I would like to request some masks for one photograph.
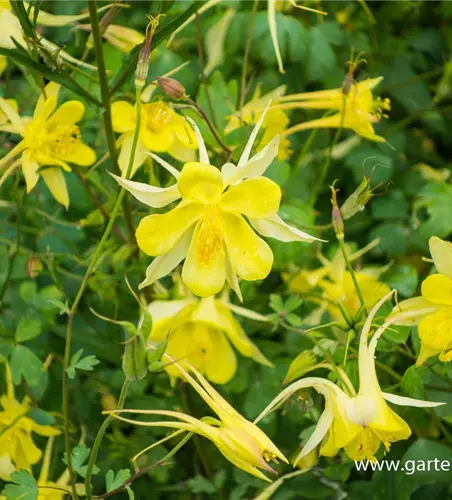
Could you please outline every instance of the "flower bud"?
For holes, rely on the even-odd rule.
[[[336,234],[337,239],[344,239],[344,225],[343,220],[340,209],[337,203],[337,190],[331,185],[332,197],[331,201],[333,206],[332,211],[332,222],[333,228]]]
[[[186,91],[183,85],[177,80],[172,78],[164,77],[157,77],[157,81],[159,86],[165,93],[169,97],[176,100],[184,98],[186,95]]]
[[[151,48],[151,43],[155,30],[159,24],[159,15],[155,18],[151,18],[151,19],[146,31],[146,37],[143,45],[139,53],[138,61],[135,74],[135,87],[141,90],[145,86],[146,80],[148,73],[150,60]]]
[[[346,200],[340,208],[340,212],[344,220],[348,220],[360,211],[364,210],[365,206],[370,200],[374,196],[373,191],[370,187],[370,176],[368,179],[365,175],[363,179],[357,188]]]
[[[147,375],[146,352],[146,347],[143,335],[137,334],[128,341],[125,346],[125,351],[122,364],[123,370],[127,379],[132,381],[135,380],[141,380]]]
[[[35,255],[31,255],[28,260],[27,265],[27,270],[29,278],[33,278],[37,277],[40,272],[43,268],[43,266],[39,258]]]

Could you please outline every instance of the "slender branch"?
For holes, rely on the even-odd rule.
[[[195,101],[188,97],[187,96],[187,101],[194,107],[195,107],[201,116],[205,121],[216,140],[223,150],[229,155],[231,154],[231,151],[229,147],[225,145],[223,141],[222,141],[214,127],[205,113],[199,105]]]
[[[109,426],[111,422],[114,418],[113,415],[108,415],[101,426],[98,432],[94,442],[87,466],[87,470],[85,478],[85,482],[86,496],[87,500],[92,500],[92,486],[91,481],[93,468],[95,464],[100,446],[105,433]],[[130,382],[127,378],[123,384],[118,402],[117,409],[122,409],[130,386]]]
[[[116,147],[116,143],[112,124],[111,105],[110,91],[108,83],[103,51],[102,33],[101,33],[95,0],[89,0],[88,3],[94,48],[98,69],[99,81],[101,92],[102,101],[104,109],[103,118],[108,148],[115,173],[121,172],[118,165],[118,155]],[[126,223],[132,239],[135,233],[129,207],[126,196],[123,199],[123,209]]]
[[[362,307],[363,307],[367,315],[368,313],[366,305],[356,275],[355,271],[348,257],[346,247],[343,239],[338,239],[339,243],[342,254],[348,271],[349,271]]]

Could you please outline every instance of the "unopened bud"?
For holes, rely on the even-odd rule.
[[[336,234],[336,238],[340,240],[344,238],[344,225],[343,220],[340,209],[337,203],[337,190],[331,185],[332,197],[331,201],[333,206],[332,211],[332,222],[333,228]]]
[[[186,95],[186,91],[183,85],[177,80],[172,78],[164,77],[158,77],[157,80],[159,86],[167,96],[171,98],[176,100],[184,98]]]
[[[159,15],[155,18],[151,17],[150,22],[148,25],[146,32],[146,37],[143,46],[140,50],[135,75],[135,87],[141,90],[145,85],[148,73],[150,61],[151,49],[151,43],[155,30],[159,24]]]
[[[146,352],[146,347],[144,339],[139,333],[126,342],[122,366],[126,377],[130,381],[143,379],[147,375]]]
[[[35,255],[31,255],[28,260],[27,265],[28,276],[31,278],[35,278],[40,272],[43,268],[43,266],[39,258]]]
[[[364,177],[362,181],[355,191],[348,197],[341,207],[340,211],[344,220],[348,220],[356,214],[364,209],[366,205],[374,195],[371,187],[370,186],[370,178]]]

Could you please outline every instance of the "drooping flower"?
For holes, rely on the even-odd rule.
[[[136,233],[138,245],[147,254],[156,257],[146,273],[146,278],[140,287],[147,286],[169,273],[185,258],[181,277],[185,285],[198,296],[205,297],[218,293],[223,287],[226,280],[234,291],[240,296],[237,275],[246,280],[251,281],[264,279],[270,272],[273,261],[273,254],[268,244],[253,231],[243,217],[247,217],[252,226],[262,235],[285,241],[298,241],[313,242],[316,238],[286,224],[277,214],[281,197],[280,187],[268,178],[262,176],[276,155],[278,144],[277,136],[264,149],[250,158],[251,149],[264,118],[263,114],[255,127],[237,165],[227,163],[219,170],[210,164],[206,148],[199,130],[193,122],[199,148],[199,162],[187,162],[180,173],[176,169],[154,155],[152,157],[170,171],[177,179],[177,183],[168,188],[161,188],[123,179],[115,176],[116,180],[139,200],[153,207],[163,207],[174,201],[181,199],[180,203],[168,213],[148,216],[141,220]]]
[[[42,456],[42,452],[34,443],[32,437],[33,433],[43,436],[55,436],[60,434],[60,431],[50,426],[37,424],[28,415],[31,408],[30,401],[26,396],[20,404],[16,399],[9,366],[5,364],[6,370],[7,393],[0,397],[0,404],[2,408],[0,412],[0,478],[4,480],[9,480],[10,474],[16,470],[24,469],[31,472],[31,466],[39,462]]]
[[[92,165],[96,158],[95,152],[88,146],[82,142],[80,130],[77,124],[83,116],[85,108],[83,102],[74,100],[65,102],[57,110],[57,102],[60,85],[51,82],[45,88],[37,102],[32,120],[20,117],[12,105],[5,100],[0,98],[0,108],[10,121],[1,128],[21,135],[23,139],[7,154],[0,161],[0,168],[21,154],[21,158],[12,165],[20,164],[25,178],[28,193],[34,188],[41,175],[55,199],[67,208],[70,204],[66,184],[62,170],[72,171],[68,163],[84,166]]]
[[[288,95],[280,98],[275,108],[284,111],[294,109],[313,109],[334,111],[332,115],[300,123],[289,128],[284,133],[285,137],[299,131],[316,128],[337,128],[341,127],[352,130],[357,134],[372,141],[385,142],[384,138],[375,134],[374,124],[378,123],[382,117],[386,117],[385,112],[390,110],[390,99],[375,98],[372,93],[373,89],[382,81],[383,77],[379,77],[365,80],[353,85],[348,93],[344,93],[342,88]]]
[[[255,421],[256,423],[299,390],[311,387],[325,397],[325,408],[314,431],[295,460],[295,465],[321,443],[320,454],[326,456],[335,456],[342,447],[352,460],[375,460],[375,455],[383,444],[387,452],[393,442],[407,439],[411,434],[411,430],[407,423],[388,406],[387,401],[395,405],[421,407],[435,407],[445,404],[414,399],[383,392],[380,387],[375,368],[375,352],[378,340],[393,321],[388,321],[378,328],[369,342],[368,338],[374,318],[379,309],[392,295],[393,290],[377,303],[370,313],[362,329],[359,346],[359,389],[357,395],[352,384],[345,373],[341,370],[341,380],[344,386],[344,390],[329,380],[316,377],[310,377],[294,382],[273,400]]]
[[[346,268],[346,264],[341,251],[338,249],[333,259],[330,261],[320,254],[318,256],[323,265],[316,270],[302,270],[294,275],[284,274],[283,278],[288,282],[289,291],[297,293],[306,293],[318,288],[324,298],[311,299],[319,304],[319,310],[315,311],[312,316],[317,317],[326,309],[334,319],[339,320],[343,319],[341,307],[347,311],[353,318],[361,307],[361,303],[350,272]],[[379,281],[379,277],[387,268],[380,268],[373,266],[363,268],[354,272],[363,297],[366,308],[370,309],[385,295],[389,292],[389,286]],[[378,239],[354,253],[347,249],[349,261],[352,262],[358,259],[377,244]]]
[[[439,355],[440,362],[452,361],[452,244],[437,237],[431,237],[429,241],[430,252],[438,274],[429,275],[423,282],[421,289],[422,296],[405,300],[396,305],[388,319],[398,324],[410,326],[418,324],[418,330],[421,343],[421,349],[416,363],[417,367],[421,365],[432,356]]]
[[[260,470],[276,473],[268,462],[281,460],[287,463],[287,459],[261,429],[243,417],[223,398],[195,368],[191,367],[192,376],[182,366],[177,365],[186,380],[198,393],[207,404],[215,413],[217,418],[209,416],[199,420],[189,415],[180,412],[168,410],[136,410],[130,409],[107,412],[124,421],[146,427],[165,427],[194,433],[203,436],[212,441],[219,450],[232,464],[248,473],[264,480],[270,481]],[[126,414],[169,416],[175,420],[152,422],[137,421],[120,416]]]
[[[238,321],[234,318],[233,311],[246,316],[263,321],[268,319],[252,311],[234,306],[224,299],[220,298],[216,299],[213,296],[205,299],[190,299],[170,301],[153,301],[148,308],[154,321],[149,338],[151,342],[157,343],[167,339],[168,343],[166,353],[181,364],[187,363],[193,366],[212,382],[219,384],[227,383],[235,374],[237,367],[237,359],[231,344],[244,356],[249,357],[262,364],[272,366],[259,349],[248,337]],[[168,363],[165,368],[173,381],[181,374],[176,364]]]
[[[142,104],[141,124],[138,143],[131,175],[142,165],[147,157],[146,151],[158,153],[167,153],[177,160],[185,162],[194,160],[197,146],[196,139],[191,128],[187,126],[185,120],[163,101]],[[136,107],[125,101],[118,101],[112,104],[112,117],[114,131],[121,134],[119,140],[120,152],[118,160],[122,175],[126,175],[136,124]]]
[[[257,152],[261,151],[275,136],[279,135],[280,139],[277,157],[280,160],[286,160],[291,156],[290,141],[286,138],[282,136],[289,126],[290,120],[285,111],[276,108],[279,98],[284,95],[286,88],[284,84],[271,91],[261,96],[259,87],[255,92],[252,98],[239,110],[230,117],[225,130],[226,135],[230,133],[243,125],[254,126],[265,111],[268,102],[271,100],[273,104],[268,110],[262,123],[263,133],[256,147]]]

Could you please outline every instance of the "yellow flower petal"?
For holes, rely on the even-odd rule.
[[[421,351],[416,364],[419,366],[430,357],[440,353],[452,347],[452,307],[444,307],[436,312],[425,317],[419,324],[418,330],[421,343]]]
[[[57,105],[57,101],[60,88],[60,85],[54,82],[50,82],[50,83],[46,85],[37,102],[34,112],[33,119],[46,120],[54,111]]]
[[[281,190],[277,184],[271,180],[265,177],[258,177],[244,180],[238,184],[230,187],[221,197],[219,205],[221,210],[229,212],[234,212],[246,215],[245,216],[258,219],[265,218],[275,215],[279,207],[281,199]]]
[[[223,333],[217,330],[213,331],[208,329],[208,333],[211,338],[211,347],[210,352],[205,352],[204,367],[204,373],[209,380],[217,384],[224,384],[231,380],[237,369],[237,358],[230,344]]]
[[[183,235],[203,214],[203,208],[200,204],[190,203],[188,204],[180,204],[174,209],[165,214],[158,214],[147,216],[141,220],[136,231],[137,242],[142,251],[152,256],[163,255],[173,248]]]
[[[427,300],[423,297],[412,297],[414,298],[407,299],[397,304],[391,313],[387,318],[388,321],[394,319],[395,324],[409,326],[416,325],[422,318],[437,311],[440,307]]]
[[[81,120],[84,114],[85,108],[84,104],[79,101],[74,100],[63,103],[47,121],[45,126],[50,127],[58,125],[72,125],[76,123]]]
[[[43,169],[40,173],[45,182],[56,201],[63,205],[67,209],[69,206],[69,197],[67,189],[66,183],[63,172],[60,168],[51,167],[49,168]]]
[[[136,108],[128,102],[124,101],[115,101],[111,107],[113,128],[115,132],[122,133],[132,131],[134,130],[136,123]]]
[[[146,127],[142,127],[140,134],[140,138],[142,141],[145,148],[151,151],[160,152],[166,152],[171,147],[174,142],[174,135],[172,130],[168,127],[163,128],[158,131],[153,131]]]
[[[429,241],[430,252],[432,256],[435,266],[438,272],[439,273],[451,279],[452,279],[452,243],[443,240],[437,237],[431,237]]]
[[[441,274],[435,274],[427,277],[424,281],[421,288],[423,297],[429,301],[435,304],[448,305],[452,305],[452,279],[451,279]]]
[[[221,172],[216,168],[211,165],[195,162],[185,164],[178,179],[178,188],[183,199],[207,204],[215,202],[220,196],[223,190],[223,182]]]
[[[64,161],[75,164],[81,166],[89,166],[93,164],[96,160],[96,154],[92,148],[85,144],[79,141],[72,145],[70,149],[66,152],[58,152],[55,156]]]
[[[128,169],[132,148],[133,144],[134,132],[133,131],[125,133],[121,136],[120,141],[120,151],[118,159],[118,163],[122,176],[125,177]],[[133,177],[135,173],[141,166],[145,161],[147,157],[146,153],[143,150],[143,146],[139,138],[130,175],[130,177]]]
[[[27,194],[32,190],[38,181],[39,177],[38,171],[39,167],[38,162],[34,159],[30,150],[25,150],[22,155],[22,169],[26,183],[27,190]]]
[[[224,226],[224,236],[227,249],[231,264],[235,272],[243,279],[250,281],[264,279],[270,272],[273,262],[273,255],[271,250],[267,243],[255,234],[242,217],[232,214],[222,213],[222,218]]]
[[[205,220],[200,220],[196,228],[194,234],[182,271],[182,278],[184,283],[192,292],[201,297],[208,297],[217,293],[223,288],[226,277],[225,274],[225,253],[222,241],[211,250],[207,251],[203,248],[206,244],[206,239],[204,233]]]

